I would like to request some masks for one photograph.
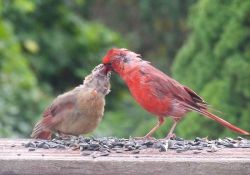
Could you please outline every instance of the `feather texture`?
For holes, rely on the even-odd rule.
[[[84,134],[88,133],[94,130],[98,125],[102,118],[104,111],[105,101],[105,97],[110,91],[110,74],[103,65],[98,65],[92,72],[91,74],[86,77],[83,84],[61,95],[59,95],[45,111],[43,114],[42,120],[38,122],[35,126],[31,135],[31,137],[35,138],[44,139],[50,139],[52,132],[57,131],[63,134],[77,135]]]
[[[198,95],[194,91],[178,82],[150,64],[149,62],[142,60],[141,56],[133,52],[126,49],[111,49],[103,59],[103,64],[111,66],[114,71],[120,75],[127,85],[132,95],[139,104],[145,109],[149,112],[155,115],[159,118],[159,124],[152,129],[146,136],[150,136],[163,122],[163,117],[169,116],[173,118],[175,122],[178,122],[187,112],[191,111],[195,111],[214,120],[233,131],[237,132],[241,134],[250,135],[250,133],[239,128],[224,120],[213,114],[208,111],[209,107],[207,103]],[[171,132],[173,131],[176,123],[172,127]],[[126,58],[126,61],[123,59]]]

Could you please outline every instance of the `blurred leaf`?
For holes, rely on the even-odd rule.
[[[39,45],[37,44],[38,43],[33,40],[28,39],[24,41],[24,46],[29,52],[33,53],[37,53],[39,50]]]
[[[245,123],[248,119],[250,114],[250,110],[249,106],[250,102],[250,76],[249,71],[250,67],[250,58],[249,51],[250,45],[249,41],[250,37],[250,27],[249,23],[250,5],[249,1],[232,0],[228,1],[205,0],[201,0],[194,5],[189,16],[189,22],[192,32],[186,43],[179,52],[174,63],[173,68],[174,76],[180,81],[200,92],[201,96],[214,108],[223,112],[217,114],[227,120],[240,127],[249,130]],[[193,135],[216,137],[221,136],[235,136],[236,134],[213,121],[208,121],[196,114],[190,114],[184,121],[180,123],[177,132],[184,136],[189,137]],[[191,124],[194,127],[190,128]]]

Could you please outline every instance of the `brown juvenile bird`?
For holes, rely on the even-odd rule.
[[[82,85],[79,86],[70,91],[58,96],[46,110],[43,114],[42,120],[38,122],[35,126],[31,135],[32,138],[41,139],[51,139],[52,132],[58,132],[59,134],[74,135],[86,134],[94,130],[98,125],[102,118],[104,111],[105,101],[105,97],[110,91],[110,73],[102,63],[94,68],[91,74],[86,77]]]

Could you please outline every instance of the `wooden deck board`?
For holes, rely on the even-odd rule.
[[[93,158],[90,156],[81,156],[80,151],[51,149],[38,149],[34,151],[28,151],[28,148],[23,147],[21,143],[26,143],[30,140],[20,139],[0,139],[0,174],[49,174],[101,174],[152,174],[168,174],[172,175],[183,174],[188,175],[199,174],[203,175],[212,174],[227,175],[231,174],[240,175],[250,175],[250,148],[230,148],[218,150],[217,152],[211,153],[204,151],[199,154],[193,154],[193,151],[188,151],[180,153],[176,153],[173,149],[166,152],[160,152],[157,150],[150,149],[142,151],[140,154],[123,154],[113,153],[106,157],[101,157]]]

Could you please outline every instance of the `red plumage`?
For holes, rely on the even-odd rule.
[[[174,124],[169,132],[168,136],[171,136],[175,128],[178,121],[183,118],[186,113],[190,111],[195,111],[216,121],[226,127],[238,133],[246,135],[250,135],[250,133],[239,128],[235,126],[213,114],[208,111],[208,107],[205,101],[192,90],[176,81],[159,70],[151,65],[149,62],[142,60],[140,55],[126,49],[111,49],[103,59],[103,63],[110,69],[111,69],[120,75],[127,85],[132,95],[139,104],[145,109],[149,112],[157,116],[159,120],[158,124],[144,137],[149,137],[161,126],[164,121],[164,117],[169,116],[174,120]]]

